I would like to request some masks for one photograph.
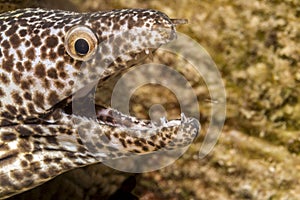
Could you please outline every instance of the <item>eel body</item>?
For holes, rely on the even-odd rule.
[[[135,65],[158,47],[171,41],[176,38],[175,23],[164,14],[158,11],[143,9],[129,9],[90,13],[79,13],[57,10],[23,9],[0,14],[0,150],[0,198],[5,198],[37,186],[67,170],[99,162],[104,160],[139,154],[144,154],[163,149],[172,149],[190,144],[199,132],[200,125],[197,120],[182,115],[181,119],[163,122],[159,124],[125,115],[114,109],[92,104],[90,96],[96,85],[107,80],[123,70]],[[90,112],[86,107],[92,108]],[[80,106],[74,108],[75,104]]]

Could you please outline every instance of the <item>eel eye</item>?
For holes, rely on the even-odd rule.
[[[81,25],[78,25],[73,27],[66,33],[65,40],[65,48],[68,54],[73,58],[77,60],[86,61],[90,59],[95,53],[97,49],[98,43],[97,37],[96,36],[91,29],[85,26]]]

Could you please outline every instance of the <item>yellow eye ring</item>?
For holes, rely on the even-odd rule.
[[[65,48],[67,52],[70,56],[76,60],[85,61],[89,60],[95,53],[97,49],[98,43],[97,37],[96,36],[92,30],[86,26],[80,25],[78,25],[73,27],[66,33],[65,40]]]

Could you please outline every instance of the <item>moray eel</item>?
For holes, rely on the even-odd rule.
[[[183,113],[181,119],[168,121],[157,124],[122,114],[116,110],[99,105],[93,105],[90,96],[96,85],[108,80],[115,75],[139,62],[149,54],[162,45],[168,43],[176,38],[175,26],[182,22],[170,19],[164,14],[158,11],[143,9],[128,9],[89,13],[78,13],[56,10],[32,9],[21,9],[15,11],[4,13],[0,15],[0,113],[0,198],[5,198],[37,186],[68,170],[110,159],[139,154],[145,154],[164,149],[173,149],[190,144],[199,132],[200,124],[196,119],[184,117]],[[91,112],[85,110],[90,104],[93,108]],[[80,107],[74,109],[75,100]]]

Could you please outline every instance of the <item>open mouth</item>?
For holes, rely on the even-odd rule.
[[[127,153],[143,154],[164,149],[172,150],[171,149],[188,146],[198,136],[200,125],[196,119],[187,117],[182,113],[180,119],[167,121],[163,116],[159,121],[143,120],[132,116],[126,115],[112,108],[95,104],[94,100],[95,92],[97,85],[82,88],[76,92],[80,95],[74,94],[63,101],[58,103],[53,109],[53,113],[57,110],[61,110],[63,114],[73,121],[85,146],[100,160],[117,158],[130,155]],[[103,83],[110,84],[111,80],[121,73],[125,70],[139,63],[144,59],[154,53],[155,49],[147,49],[134,54],[129,55],[134,58],[126,62],[126,68],[115,65],[109,66],[102,74],[97,83],[98,85]],[[176,35],[174,29],[170,34],[170,40],[175,39]],[[121,151],[125,155],[120,155]]]

